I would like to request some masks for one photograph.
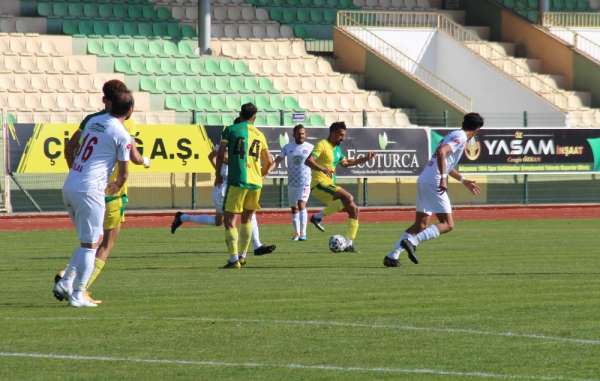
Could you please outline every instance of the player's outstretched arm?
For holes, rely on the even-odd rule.
[[[343,167],[350,167],[362,164],[371,160],[374,158],[375,154],[374,152],[368,152],[366,155],[356,159],[346,159],[348,158],[343,159],[340,163]]]
[[[137,148],[136,143],[134,139],[132,139],[132,148],[130,154],[130,158],[131,162],[137,165],[144,165],[145,169],[150,167],[150,159],[147,157],[143,157]]]
[[[65,160],[67,161],[68,168],[71,168],[76,155],[75,154],[79,146],[79,142],[81,131],[79,128],[72,136],[66,144],[64,151]]]
[[[457,171],[453,169],[449,174],[449,176],[455,179],[463,184],[471,193],[475,195],[479,195],[481,191],[479,186],[476,182],[475,180],[471,180],[464,178],[464,176]]]

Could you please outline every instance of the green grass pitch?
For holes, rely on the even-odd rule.
[[[276,254],[263,257],[249,256],[247,269],[221,270],[225,260],[223,230],[215,228],[188,229],[185,225],[174,236],[166,229],[125,229],[108,264],[91,291],[105,303],[96,309],[75,309],[54,300],[50,291],[53,274],[64,265],[76,243],[74,231],[0,233],[0,380],[417,380],[600,380],[600,220],[533,220],[529,221],[458,221],[456,231],[418,247],[421,264],[413,265],[403,258],[400,269],[383,268],[381,259],[407,224],[362,224],[356,245],[360,254],[334,254],[327,251],[327,236],[345,229],[342,225],[329,225],[327,235],[309,228],[309,242],[289,242],[289,226],[263,225],[262,241],[279,245]]]

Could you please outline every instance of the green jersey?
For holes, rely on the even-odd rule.
[[[221,144],[227,145],[228,159],[228,185],[232,185],[249,189],[258,189],[262,187],[263,181],[260,156],[262,151],[268,148],[266,140],[263,134],[253,125],[246,122],[241,122],[224,128],[221,138]]]

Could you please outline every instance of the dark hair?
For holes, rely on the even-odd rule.
[[[241,109],[239,115],[242,121],[246,121],[250,119],[257,113],[257,109],[255,105],[252,103],[246,103],[241,106]]]
[[[235,118],[233,122],[233,124],[237,124],[243,121],[242,120],[239,116]]]
[[[120,92],[116,93],[112,103],[110,111],[113,116],[118,117],[123,117],[128,116],[129,112],[134,106],[134,99],[132,93],[128,90]]]
[[[464,116],[464,117],[462,125],[462,129],[468,131],[474,131],[480,128],[484,125],[484,119],[477,113],[469,113]]]
[[[301,124],[297,124],[299,125],[294,126],[293,130],[293,134],[297,134],[295,133],[300,129],[304,129],[305,127]]]
[[[335,132],[342,129],[346,130],[347,128],[345,124],[345,122],[341,121],[339,122],[335,122],[330,125],[329,131],[330,133]]]
[[[110,101],[113,101],[118,93],[128,91],[127,85],[121,81],[117,79],[106,81],[102,87],[102,91],[105,98]]]

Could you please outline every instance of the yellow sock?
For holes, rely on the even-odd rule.
[[[240,238],[239,243],[240,249],[240,253],[246,254],[248,250],[252,236],[252,224],[253,223],[249,222],[246,224],[241,224],[240,227]]]
[[[322,213],[324,217],[334,214],[344,209],[343,203],[338,199],[331,202],[323,209]]]
[[[351,240],[355,240],[356,238],[359,227],[359,223],[358,219],[348,218],[348,223],[347,238]]]
[[[97,258],[95,260],[95,267],[93,272],[89,280],[88,281],[86,288],[88,288],[89,289],[105,266],[105,261],[101,259]]]
[[[228,251],[231,256],[237,256],[238,252],[238,232],[237,228],[234,228],[230,229],[225,229],[225,240],[227,245]]]

